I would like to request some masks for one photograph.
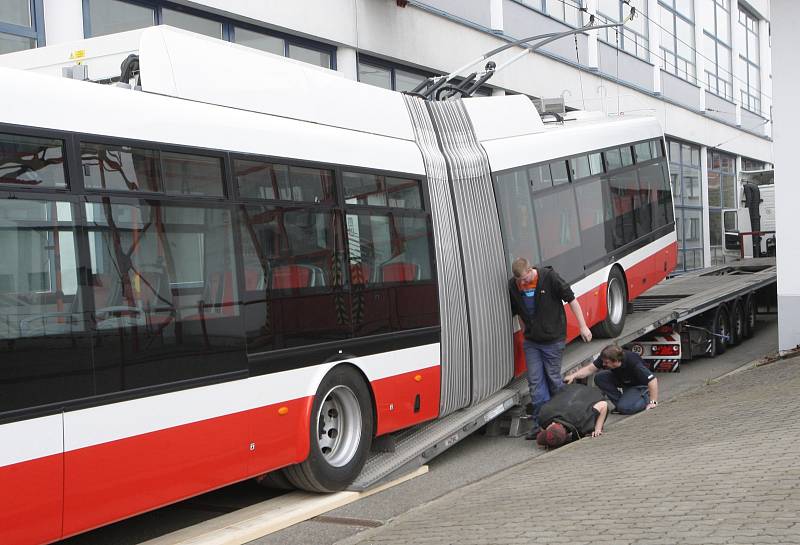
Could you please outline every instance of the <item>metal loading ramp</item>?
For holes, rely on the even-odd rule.
[[[573,341],[566,347],[562,362],[562,372],[566,372],[585,364],[598,356],[603,347],[614,341],[623,344],[629,343],[667,323],[684,320],[705,312],[721,304],[776,282],[775,258],[756,258],[700,270],[662,281],[633,302],[634,312],[627,315],[624,330],[617,339],[597,339],[587,343]],[[405,474],[423,465],[507,410],[527,400],[528,388],[526,377],[522,376],[515,379],[507,386],[475,406],[462,409],[444,418],[417,426],[391,435],[395,448],[390,452],[372,452],[361,473],[348,490],[362,491]]]
[[[521,377],[514,380],[507,386],[476,405],[471,407],[459,410],[439,420],[424,424],[393,434],[395,444],[392,452],[373,453],[365,464],[361,473],[348,490],[360,491],[400,476],[423,465],[433,458],[520,402],[521,396],[528,391],[526,378]]]

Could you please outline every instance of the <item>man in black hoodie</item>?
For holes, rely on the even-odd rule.
[[[525,258],[517,258],[512,265],[513,278],[509,279],[509,290],[512,314],[519,316],[524,330],[524,348],[532,407],[533,430],[539,430],[538,416],[542,405],[564,385],[561,375],[561,361],[566,340],[566,316],[563,303],[568,304],[575,317],[580,328],[580,335],[585,342],[591,341],[593,335],[587,326],[579,303],[569,285],[550,267],[532,267]],[[535,433],[526,434],[526,439],[535,439]]]

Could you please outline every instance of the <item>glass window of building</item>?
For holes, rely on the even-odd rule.
[[[742,81],[741,98],[741,106],[753,112],[760,114],[761,110],[760,87],[759,32],[759,20],[740,5],[737,29],[740,54],[737,66],[737,77]]]
[[[229,19],[190,8],[173,9],[159,4],[162,2],[152,2],[152,5],[126,0],[82,0],[85,25],[84,33],[86,38],[99,36],[147,27],[157,24],[166,24],[204,35],[222,39],[327,68],[335,68],[335,47],[299,38],[295,38],[252,26],[244,27]],[[4,7],[0,6],[0,54],[4,53],[5,41],[3,13]],[[43,0],[24,0],[35,7]],[[34,39],[30,47],[37,46]]]
[[[600,25],[623,21],[629,15],[631,7],[635,8],[638,15],[631,21],[625,24],[624,29],[608,28],[598,30],[598,35],[601,40],[615,47],[625,51],[644,60],[649,60],[649,44],[647,22],[647,0],[630,0],[630,7],[622,0],[599,0],[598,5],[597,17]]]
[[[585,7],[583,0],[522,0],[522,3],[534,9],[573,26],[581,26],[583,20],[581,14],[580,8]]]
[[[692,83],[696,83],[694,25],[692,0],[659,0],[661,35],[660,53],[662,64],[662,69]]]
[[[0,4],[0,54],[9,53],[34,48],[44,39],[38,30],[42,25],[38,20],[42,13],[42,5],[41,0],[3,0]]]
[[[246,29],[245,28],[235,27],[233,41],[239,44],[275,54],[285,56],[285,41],[281,38],[267,34]]]
[[[733,100],[731,56],[730,7],[730,0],[714,0],[714,22],[712,27],[704,31],[704,54],[707,60],[705,73],[709,91],[728,100]]]
[[[329,68],[331,67],[331,55],[329,52],[309,47],[298,45],[293,43],[289,43],[288,48],[288,57],[297,60],[322,67]]]
[[[154,25],[156,21],[156,12],[155,8],[118,0],[88,0],[88,12],[86,8],[86,1],[84,7],[84,14],[88,13],[88,20],[87,37],[94,37],[147,27]]]
[[[709,221],[709,238],[711,253],[711,266],[724,263],[724,250],[723,246],[724,236],[722,220],[722,211],[726,208],[736,208],[736,190],[735,157],[715,150],[709,150],[707,155]]]
[[[399,91],[408,91],[412,90],[432,74],[397,66],[387,62],[362,56],[359,56],[358,63],[358,74],[360,82],[388,89]]]
[[[703,250],[702,210],[703,206],[701,180],[700,147],[689,144],[672,140],[668,144],[668,149],[673,197],[675,208],[675,219],[679,251],[676,272],[687,271],[704,267]]]
[[[204,35],[216,38],[223,38],[223,27],[221,22],[195,15],[171,9],[162,8],[161,17],[161,23],[173,26]]]

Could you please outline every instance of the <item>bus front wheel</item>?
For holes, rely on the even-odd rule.
[[[623,274],[619,268],[615,267],[610,271],[608,280],[606,286],[606,303],[607,315],[605,320],[594,326],[591,330],[595,336],[605,338],[614,338],[620,335],[624,327],[627,308],[627,291],[625,279]]]
[[[284,474],[291,483],[298,488],[314,492],[333,492],[346,488],[360,473],[370,449],[373,427],[373,414],[369,389],[359,374],[349,366],[339,366],[330,371],[321,382],[314,399],[310,423],[310,446],[308,458],[303,462],[285,469]]]

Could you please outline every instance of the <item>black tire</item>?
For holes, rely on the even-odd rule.
[[[312,409],[309,429],[310,439],[309,455],[304,462],[286,468],[282,471],[291,484],[300,489],[315,492],[332,492],[344,489],[358,476],[366,460],[371,445],[373,429],[373,414],[370,391],[360,375],[349,366],[338,366],[329,372],[322,381],[317,391]]]
[[[706,327],[710,333],[711,346],[708,355],[712,357],[723,354],[726,350],[729,343],[730,329],[730,319],[728,310],[726,304],[720,304],[715,310],[711,312],[710,317],[706,324]]]
[[[732,303],[731,307],[730,324],[731,338],[730,345],[735,346],[741,343],[744,338],[745,317],[743,304],[741,300],[738,299]]]
[[[747,296],[743,305],[744,320],[743,335],[743,339],[749,339],[754,335],[756,327],[756,316],[757,312],[755,295],[752,293]]]
[[[625,323],[627,307],[627,289],[624,276],[621,270],[617,267],[613,267],[610,272],[606,288],[606,299],[607,315],[606,319],[593,327],[592,330],[593,335],[600,338],[616,338],[622,333]]]

